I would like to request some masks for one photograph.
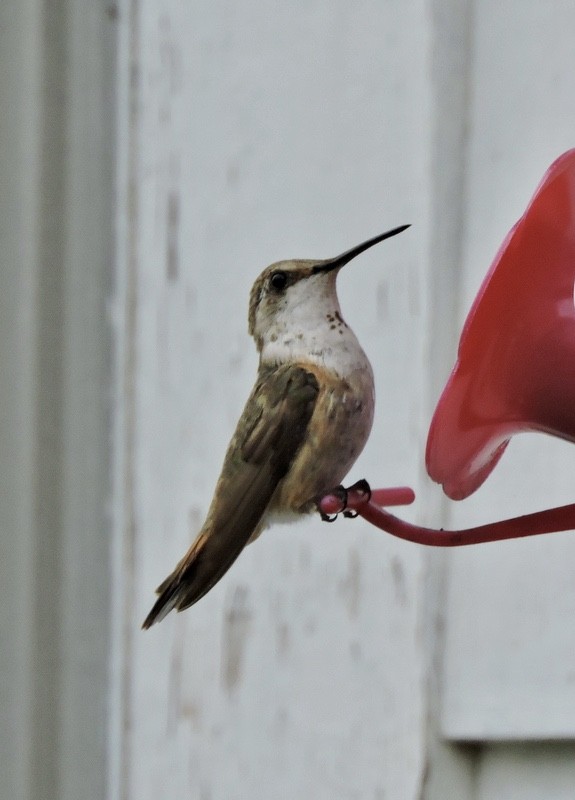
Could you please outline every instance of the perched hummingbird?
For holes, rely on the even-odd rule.
[[[245,546],[275,521],[288,521],[315,510],[317,498],[339,485],[363,449],[371,429],[374,410],[374,386],[372,368],[354,333],[343,320],[336,291],[336,280],[339,269],[368,248],[410,227],[406,224],[375,237],[329,260],[291,260],[274,263],[262,272],[251,289],[249,308],[249,334],[254,338],[259,354],[258,376],[229,445],[205,523],[191,547],[173,571],[157,589],[158,598],[142,626],[147,629],[173,609],[184,610],[202,598],[230,568]]]

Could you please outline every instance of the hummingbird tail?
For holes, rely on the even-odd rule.
[[[179,581],[177,573],[173,573],[161,583],[156,592],[159,596],[142,625],[142,629],[148,629],[154,624],[161,621],[168,613],[178,606],[180,592],[182,588]]]
[[[176,568],[156,589],[157,599],[142,625],[142,629],[148,629],[154,624],[161,621],[172,610],[182,611],[197,602],[213,585],[216,581],[201,579],[205,576],[198,575],[198,567],[201,563],[202,549],[182,561]]]
[[[156,591],[158,597],[150,612],[142,625],[142,629],[147,629],[164,618],[172,610],[182,611],[190,607],[203,597],[221,578],[239,555],[245,544],[242,540],[231,543],[226,547],[217,537],[211,537],[202,531],[186,555],[171,574],[160,584]]]

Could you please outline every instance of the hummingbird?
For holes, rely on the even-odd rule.
[[[190,549],[156,591],[158,597],[142,626],[145,630],[174,610],[183,611],[197,602],[223,577],[247,544],[255,540],[263,530],[275,522],[288,522],[315,511],[318,498],[339,485],[363,449],[372,428],[375,396],[372,367],[356,337],[343,319],[336,290],[336,278],[341,268],[370,247],[409,228],[405,224],[370,239],[330,260],[281,260],[266,268],[256,280],[250,292],[248,326],[259,353],[259,366],[256,381],[228,447],[207,517]]]

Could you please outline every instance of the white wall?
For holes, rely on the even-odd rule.
[[[478,498],[454,510],[422,475],[424,441],[431,408],[452,364],[458,329],[494,253],[552,158],[571,145],[573,60],[567,21],[575,12],[569,5],[442,2],[274,5],[138,3],[128,22],[137,82],[127,90],[138,106],[125,118],[127,179],[133,193],[127,216],[131,237],[125,262],[133,265],[124,301],[134,310],[129,337],[131,376],[124,460],[130,479],[124,524],[129,531],[131,590],[122,597],[131,641],[118,640],[130,680],[121,697],[122,719],[130,719],[129,754],[117,763],[117,779],[136,798],[182,791],[203,796],[440,797],[456,786],[459,796],[473,796],[473,774],[483,776],[475,790],[508,792],[500,762],[519,775],[522,757],[488,744],[502,739],[570,737],[569,642],[573,598],[567,583],[559,603],[552,598],[573,546],[568,538],[473,549],[448,558],[385,539],[359,522],[327,529],[316,520],[298,529],[272,531],[246,552],[224,581],[195,609],[144,636],[134,631],[153,598],[149,590],[169,571],[201,524],[229,434],[254,376],[255,356],[245,333],[245,305],[250,284],[263,265],[281,257],[331,254],[391,224],[414,222],[411,232],[363,258],[340,282],[344,312],[374,360],[379,400],[374,435],[350,479],[365,475],[378,484],[408,482],[419,491],[415,515],[429,524],[472,524],[550,504],[569,493],[571,448],[535,437],[523,453],[517,447]],[[446,743],[470,740],[487,743],[472,756]],[[545,606],[544,634],[535,628],[530,606]],[[557,775],[571,753],[565,748],[554,753]],[[551,751],[535,751],[544,766]],[[559,669],[544,670],[562,655]]]
[[[443,554],[393,540],[357,520],[326,526],[318,520],[265,532],[201,604],[145,633],[139,629],[156,587],[182,554],[203,520],[227,441],[255,375],[256,355],[246,330],[247,295],[261,268],[280,257],[327,257],[397,223],[412,222],[409,232],[364,254],[340,276],[340,304],[375,366],[378,402],[373,434],[349,481],[366,476],[374,485],[411,484],[419,498],[403,515],[430,525],[470,525],[572,500],[573,447],[537,435],[514,442],[488,484],[464,504],[448,503],[424,475],[423,454],[431,411],[450,370],[464,315],[502,238],[523,209],[548,163],[574,143],[572,2],[423,0],[296,2],[287,4],[124,0],[119,3],[27,0],[0,6],[1,105],[11,110],[0,127],[1,270],[0,275],[0,440],[4,462],[0,510],[2,633],[0,692],[4,724],[0,744],[0,795],[24,800],[196,798],[427,798],[560,800],[573,796],[573,617],[572,534]]]
[[[141,3],[131,23],[137,36],[138,109],[127,119],[129,170],[137,208],[127,261],[136,265],[124,301],[137,303],[133,331],[134,387],[125,423],[133,443],[122,458],[132,476],[124,525],[133,534],[128,572],[133,575],[133,591],[123,599],[131,632],[124,663],[131,679],[122,697],[122,718],[130,719],[129,754],[116,768],[130,796],[266,797],[416,796],[423,774],[425,655],[420,629],[423,553],[373,533],[363,522],[326,526],[316,518],[298,528],[270,531],[243,555],[223,581],[192,611],[143,634],[137,628],[153,600],[153,587],[171,570],[202,522],[228,439],[255,375],[256,355],[245,329],[249,286],[265,265],[281,257],[326,257],[393,225],[414,221],[413,231],[360,259],[341,280],[340,294],[346,317],[373,358],[380,401],[374,435],[351,480],[368,474],[376,483],[417,482],[426,395],[421,393],[427,319],[428,150],[419,133],[429,125],[430,101],[426,66],[429,50],[424,4],[307,4],[238,6],[207,3]]]

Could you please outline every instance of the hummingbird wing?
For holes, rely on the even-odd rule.
[[[299,366],[283,365],[278,367],[262,368],[227,451],[222,470],[205,524],[189,550],[173,572],[158,588],[158,599],[143,624],[143,628],[148,628],[176,607],[178,611],[186,609],[206,594],[232,565],[260,523],[278,484],[288,471],[305,437],[319,391],[319,384],[314,374]]]

